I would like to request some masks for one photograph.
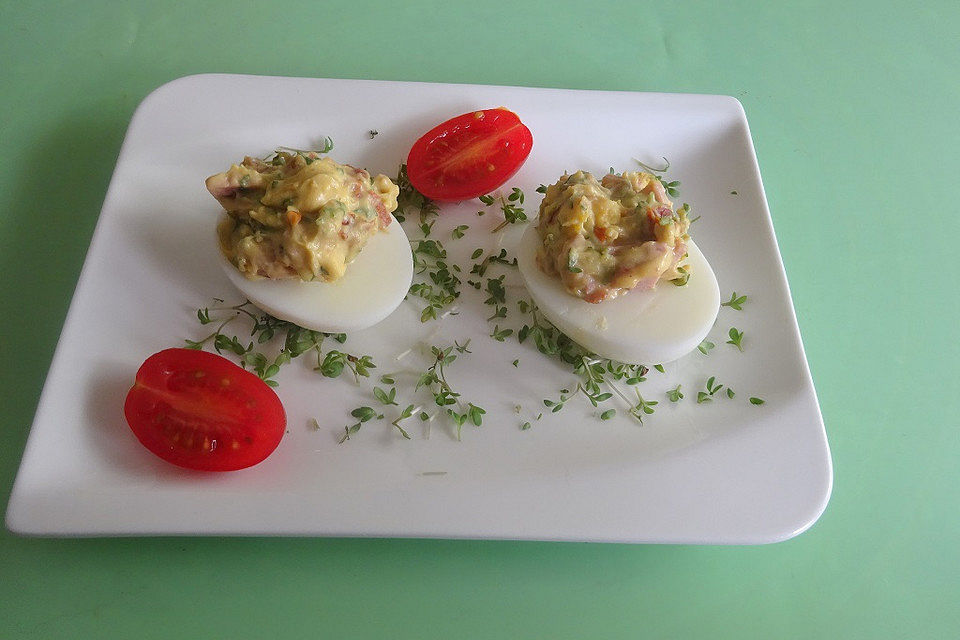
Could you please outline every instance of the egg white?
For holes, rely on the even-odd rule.
[[[533,299],[545,317],[573,340],[598,355],[621,362],[654,364],[671,362],[694,350],[708,334],[719,312],[720,294],[716,277],[705,257],[692,240],[688,244],[691,275],[687,285],[680,287],[663,281],[652,291],[631,291],[609,300],[594,305],[568,293],[559,280],[542,272],[537,265],[535,256],[541,240],[535,225],[531,224],[525,231],[519,243],[517,254],[519,270]]]
[[[253,303],[267,313],[305,328],[331,333],[348,332],[370,327],[385,319],[401,304],[412,282],[413,268],[412,255],[408,239],[401,225],[394,219],[385,231],[373,235],[355,259],[347,265],[345,275],[333,282],[306,282],[294,279],[274,280],[269,279],[251,280],[242,275],[216,248],[225,272],[234,286]]]

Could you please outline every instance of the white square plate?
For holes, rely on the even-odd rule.
[[[808,528],[826,507],[833,476],[825,431],[805,358],[743,108],[731,97],[201,74],[165,84],[145,99],[132,120],[44,389],[7,512],[7,526],[17,533],[49,535],[225,534],[383,536],[694,543],[766,543],[788,538]],[[368,422],[348,443],[336,444],[354,406],[374,405],[372,380],[323,379],[301,358],[282,369],[278,392],[288,412],[288,433],[273,456],[252,469],[224,474],[198,474],[172,467],[141,448],[125,425],[121,405],[141,361],[158,350],[206,335],[194,313],[217,297],[240,302],[217,263],[212,228],[219,207],[204,189],[204,178],[249,154],[265,154],[278,145],[309,149],[324,135],[334,138],[333,158],[393,176],[414,140],[434,124],[461,112],[504,105],[519,113],[534,135],[533,153],[509,185],[525,190],[527,211],[535,218],[538,183],[552,183],[565,170],[635,169],[634,158],[656,165],[664,155],[697,216],[692,233],[717,273],[724,299],[734,290],[750,297],[742,312],[723,307],[710,338],[717,345],[708,356],[695,352],[642,382],[643,395],[660,402],[642,426],[619,410],[617,418],[604,422],[582,396],[570,400],[564,410],[536,420],[545,399],[576,383],[572,373],[525,343],[492,341],[483,296],[465,284],[458,314],[421,326],[418,305],[408,301],[380,326],[350,335],[343,350],[374,355],[379,373],[425,364],[422,346],[471,339],[471,348],[448,371],[452,386],[488,412],[481,427],[466,426],[459,443],[444,420],[406,423],[413,440],[403,440],[387,420]],[[512,247],[519,227],[501,236],[489,232],[502,219],[494,208],[480,218],[478,201],[445,207],[432,235],[444,240],[452,259],[468,269],[473,248]],[[738,392],[700,405],[695,399],[709,375]],[[745,331],[744,354],[724,342],[731,325]],[[664,392],[679,383],[687,396],[679,403],[667,402]],[[471,226],[464,239],[452,240],[450,230],[461,223]],[[523,289],[510,287],[512,318]],[[415,219],[407,219],[408,234],[417,238]],[[747,402],[751,395],[767,400],[761,407]],[[411,387],[400,384],[401,407]]]

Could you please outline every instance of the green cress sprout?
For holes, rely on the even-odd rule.
[[[666,394],[670,402],[676,403],[683,399],[684,395],[681,391],[681,386],[679,383],[676,387],[666,392]]]
[[[499,201],[501,211],[506,219],[492,230],[494,234],[504,228],[508,224],[514,224],[527,221],[527,217],[522,205],[525,199],[524,192],[515,186],[506,197],[500,196],[496,198],[490,194],[478,197],[488,207]]]
[[[468,419],[476,426],[480,426],[482,422],[482,416],[487,412],[482,408],[469,402],[465,408],[460,400],[460,393],[453,390],[446,378],[446,370],[459,356],[452,351],[466,352],[466,343],[462,346],[450,346],[443,348],[436,346],[431,347],[431,352],[435,359],[424,374],[420,375],[415,389],[425,388],[430,391],[437,406],[446,410],[447,415],[452,419],[457,428],[456,433],[457,440],[461,440],[462,427]],[[459,412],[451,407],[456,404]]]
[[[201,350],[207,343],[212,343],[217,353],[227,352],[239,356],[241,366],[250,368],[270,386],[275,387],[279,384],[274,378],[284,364],[308,352],[314,352],[317,364],[314,369],[326,377],[337,378],[345,367],[352,372],[356,381],[361,377],[369,377],[369,369],[377,368],[368,354],[359,356],[333,349],[324,352],[322,347],[325,340],[329,338],[341,344],[347,340],[344,333],[327,333],[306,329],[258,310],[248,300],[236,305],[197,309],[197,317],[202,325],[212,324],[211,310],[216,314],[227,314],[212,333],[197,341],[186,339],[186,348]],[[251,324],[250,333],[251,340],[245,344],[235,335],[230,335],[223,332],[226,326],[239,318],[244,318]],[[284,336],[283,347],[273,356],[255,350],[255,345],[264,345],[280,334]],[[217,304],[224,304],[223,299],[214,299]]]
[[[738,296],[736,291],[734,291],[731,296],[730,300],[721,303],[721,307],[729,307],[736,310],[742,310],[742,306],[747,300],[747,295]]]
[[[679,194],[680,181],[676,181],[666,182],[664,178],[661,174],[665,173],[671,166],[670,161],[663,157],[665,165],[662,169],[656,169],[638,160],[633,160],[645,170],[654,175],[663,186],[670,197],[677,197]],[[611,168],[610,173],[615,173]]]
[[[743,352],[742,339],[743,341],[744,333],[733,327],[729,329],[728,335],[730,339],[725,342],[734,346],[741,352]]]
[[[697,403],[711,402],[714,395],[723,388],[723,385],[717,384],[714,376],[711,376],[707,381],[705,386],[706,390],[698,392]]]

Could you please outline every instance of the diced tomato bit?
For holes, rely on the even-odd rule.
[[[391,223],[392,218],[389,212],[387,211],[382,198],[379,193],[372,191],[369,192],[371,202],[372,202],[377,212],[382,227],[386,227]]]

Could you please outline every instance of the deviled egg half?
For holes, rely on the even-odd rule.
[[[327,332],[343,332],[368,328],[386,318],[402,302],[412,281],[413,267],[409,242],[400,224],[391,215],[397,207],[398,187],[385,175],[372,176],[366,170],[338,163],[315,152],[281,151],[266,159],[248,157],[225,172],[207,178],[206,187],[226,211],[216,228],[223,267],[231,282],[252,302],[273,316],[310,329]]]
[[[719,311],[720,297],[717,279],[703,254],[690,238],[686,206],[675,210],[658,178],[647,172],[610,173],[599,180],[587,172],[565,175],[547,189],[539,211],[539,221],[525,230],[518,249],[518,267],[529,291],[543,315],[576,342],[600,356],[627,363],[667,363],[693,351],[709,333]]]

